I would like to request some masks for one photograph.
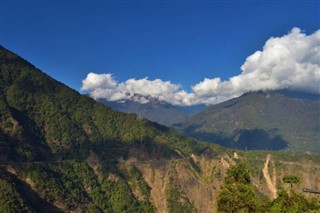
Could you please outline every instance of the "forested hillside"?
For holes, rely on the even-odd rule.
[[[21,58],[1,47],[0,52],[0,63],[1,67],[0,80],[0,107],[1,111],[0,130],[0,160],[5,169],[1,172],[3,180],[2,184],[9,186],[7,190],[12,191],[10,200],[14,199],[27,209],[36,208],[40,199],[39,205],[54,204],[64,209],[73,209],[82,205],[86,208],[103,209],[114,208],[118,210],[131,207],[133,211],[151,205],[138,202],[130,192],[130,188],[122,173],[115,166],[115,161],[119,159],[126,159],[130,156],[146,159],[153,158],[180,158],[192,152],[200,153],[204,146],[165,127],[133,115],[117,112],[79,93],[56,81]],[[104,165],[98,179],[95,175],[87,162],[90,151]],[[35,195],[34,200],[26,200],[24,189],[33,190]],[[110,172],[114,173],[120,181],[113,185],[107,177]],[[135,178],[139,178],[139,172],[134,172]],[[129,152],[136,147],[138,151],[134,153]],[[8,173],[13,166],[14,174]],[[6,205],[13,207],[8,201]],[[179,147],[179,152],[173,150]],[[140,150],[144,155],[139,156]],[[110,207],[111,203],[117,206]]]
[[[186,134],[202,140],[220,144],[227,147],[251,150],[288,150],[302,152],[308,151],[316,153],[320,153],[320,96],[316,94],[302,93],[303,92],[279,90],[281,91],[266,91],[250,92],[239,97],[210,107],[195,115],[176,127],[180,129]]]

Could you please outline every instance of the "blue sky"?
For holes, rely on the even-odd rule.
[[[205,78],[213,78],[220,77],[223,81],[240,73],[240,67],[251,54],[262,49],[266,41],[271,37],[279,37],[288,33],[294,27],[298,27],[307,34],[311,34],[320,28],[319,1],[172,1],[31,1],[9,1],[1,0],[1,45],[17,53],[44,71],[58,80],[77,90],[81,88],[82,82],[89,72],[98,73],[111,73],[117,81],[122,82],[131,78],[141,78],[148,77],[152,80],[157,78],[180,85],[187,91]]]

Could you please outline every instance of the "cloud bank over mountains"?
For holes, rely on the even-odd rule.
[[[215,78],[211,79],[207,78],[195,85],[191,87],[192,92],[187,92],[183,90],[181,85],[172,83],[169,81],[162,81],[161,79],[149,80],[147,77],[142,79],[129,79],[124,82],[117,82],[111,73],[103,74],[89,73],[83,81],[81,91],[90,91],[90,96],[96,99],[105,99],[111,101],[134,99],[135,95],[149,96],[176,105],[215,104],[241,95],[250,91],[267,90],[290,89],[306,91],[320,94],[320,29],[312,34],[307,35],[298,28],[293,28],[289,33],[281,37],[272,37],[267,40],[262,50],[257,51],[248,57],[241,67],[242,73],[223,82],[220,78]],[[147,99],[138,99],[143,103],[149,102]]]

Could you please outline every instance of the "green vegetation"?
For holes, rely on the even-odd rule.
[[[0,179],[0,212],[6,213],[13,212],[32,212],[32,209],[27,205],[25,200],[21,196],[14,185],[8,181],[4,179]]]
[[[185,137],[173,130],[137,117],[136,115],[117,112],[75,91],[56,81],[18,56],[0,47],[0,162],[11,162],[14,167],[18,161],[22,166],[16,168],[20,172],[15,176],[22,180],[26,180],[37,196],[32,204],[35,209],[41,209],[41,205],[53,204],[63,211],[75,211],[79,209],[86,209],[90,212],[153,212],[154,208],[150,202],[150,189],[137,169],[133,168],[126,172],[119,168],[117,163],[118,159],[127,159],[131,149],[137,148],[149,158],[166,158],[188,156],[192,153],[200,154],[208,145],[200,143],[193,139]],[[8,197],[6,192],[0,205],[4,208],[10,208],[15,205],[23,210],[26,205],[23,199],[19,199],[18,192]],[[94,172],[86,162],[90,152],[94,152],[101,161],[99,171]],[[135,189],[141,193],[142,198],[134,197]],[[0,187],[12,191],[16,189],[12,186],[4,186]],[[212,146],[211,150],[219,150],[219,147]],[[179,156],[175,150],[179,150]]]
[[[139,212],[149,212],[151,213],[156,211],[150,202],[150,188],[148,184],[145,181],[142,175],[138,169],[134,166],[133,165],[125,175],[124,175],[130,187],[131,191],[136,193],[138,197],[134,197],[139,201],[136,201],[139,206]]]
[[[56,155],[65,159],[85,159],[90,149],[101,150],[115,154],[112,144],[121,144],[121,150],[116,150],[116,154],[125,156],[128,148],[127,144],[145,144],[150,148],[162,147],[168,150],[178,148],[182,153],[187,155],[194,151],[201,152],[204,146],[191,139],[186,138],[167,128],[140,118],[133,114],[126,114],[117,112],[103,105],[96,102],[90,98],[82,95],[51,78],[24,60],[0,47],[0,94],[1,126],[0,137],[1,155],[7,159],[11,159],[23,161],[33,161]]]
[[[219,195],[218,202],[218,210],[222,212],[261,212],[265,211],[265,207],[261,199],[257,195],[254,188],[251,185],[251,180],[249,171],[245,163],[240,163],[236,165],[231,167],[230,167],[227,173],[224,184]]]
[[[211,106],[177,126],[180,129],[187,135],[194,137],[198,139],[220,144],[224,146],[245,150],[277,150],[288,149],[291,151],[320,153],[320,147],[318,142],[320,141],[319,124],[319,111],[320,103],[316,101],[312,101],[289,97],[279,91],[267,92],[252,92],[231,100],[215,105]]]
[[[303,196],[294,192],[290,193],[290,195],[287,191],[283,190],[279,190],[277,198],[272,201],[270,207],[270,212],[275,213],[290,213],[311,212],[317,212],[320,210],[320,206],[318,200],[316,199],[312,199],[308,200]]]
[[[286,183],[290,184],[291,190],[293,186],[293,184],[298,184],[300,183],[300,179],[296,176],[292,175],[285,175],[282,180],[283,180],[284,183]]]
[[[129,172],[130,178],[132,182],[131,182],[133,189],[134,189],[138,188],[140,192],[142,197],[141,199],[144,200],[148,201],[148,200],[150,196],[150,188],[146,182],[144,180],[141,173],[139,171],[135,166],[132,166]]]
[[[317,199],[312,199],[308,200],[303,196],[295,192],[290,189],[290,193],[282,189],[283,190],[278,191],[278,195],[277,198],[270,202],[270,201],[261,198],[257,195],[256,191],[251,184],[251,180],[250,175],[248,168],[246,164],[242,162],[229,168],[226,178],[219,195],[218,202],[218,210],[222,212],[260,212],[283,213],[291,213],[310,212],[320,210],[320,206]],[[283,179],[284,183],[295,184],[299,183],[299,179],[293,175],[286,175]]]
[[[71,162],[52,163],[46,164],[31,164],[24,172],[23,177],[29,179],[33,186],[34,191],[42,198],[49,203],[59,203],[63,210],[68,211],[74,211],[78,209],[86,209],[90,212],[154,212],[154,208],[149,201],[150,191],[149,187],[144,181],[138,170],[134,166],[130,170],[130,180],[135,180],[143,196],[141,200],[134,197],[132,189],[129,185],[127,179],[122,176],[120,172],[115,166],[105,165],[99,178],[95,176],[91,168],[85,163]]]
[[[168,189],[166,193],[168,205],[168,211],[171,213],[186,213],[193,212],[195,211],[194,206],[190,202],[188,198],[179,188],[175,187]]]
[[[303,196],[300,194],[296,193],[293,189],[293,185],[295,184],[299,184],[300,180],[297,176],[293,175],[285,175],[282,179],[284,183],[289,184],[290,184],[290,187],[289,192],[283,189],[279,190],[277,194],[278,194],[277,198],[272,201],[270,205],[270,212],[278,213],[282,212],[286,213],[297,212],[315,212],[320,210],[319,200],[315,199],[307,199]]]

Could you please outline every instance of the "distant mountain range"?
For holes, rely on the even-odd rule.
[[[113,101],[99,100],[98,101],[118,111],[137,114],[139,116],[166,126],[176,128],[185,134],[201,140],[219,144],[227,147],[246,150],[286,150],[301,151],[320,152],[320,95],[301,91],[279,90],[278,91],[252,92],[245,94],[240,97],[215,105],[209,107],[204,105],[182,107],[180,106],[175,106],[155,98],[135,95],[132,100]]]
[[[303,92],[284,90],[279,91],[253,92],[245,94],[240,97],[212,106],[195,115],[184,122],[174,126],[188,135],[203,140],[229,147],[246,150],[247,149],[252,150],[256,149],[275,150],[286,149],[296,151],[301,151],[320,152],[320,95]]]
[[[145,118],[149,120],[169,127],[175,124],[180,123],[184,121],[189,117],[206,108],[206,105],[188,106],[175,106],[166,102],[158,100],[157,98],[153,98],[149,96],[147,97],[139,95],[135,95],[131,100],[111,101],[107,101],[103,99],[96,100],[116,110],[121,112],[132,113],[136,114],[140,117]],[[141,103],[140,99],[143,99],[144,103]]]

